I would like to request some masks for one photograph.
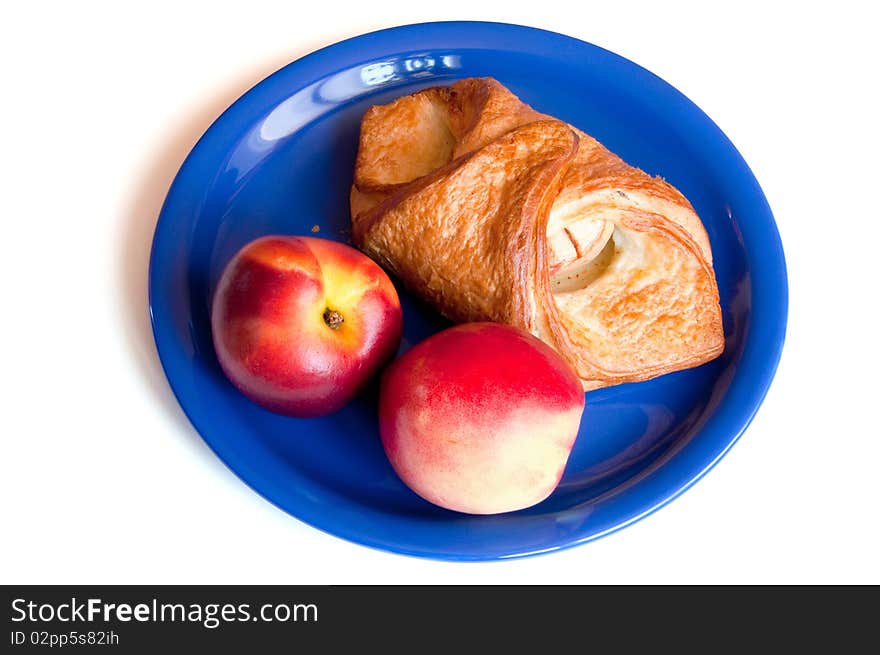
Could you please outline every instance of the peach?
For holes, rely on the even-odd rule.
[[[369,379],[396,353],[401,338],[402,316],[398,295],[390,279],[375,262],[348,245],[314,237],[266,236],[244,246],[226,265],[214,294],[211,313],[212,335],[217,356],[224,373],[242,393],[268,410],[293,416],[317,416],[332,413],[345,405]]]
[[[449,328],[422,341],[389,366],[382,377],[379,412],[381,441],[392,466],[404,483],[424,499],[448,509],[474,514],[492,514],[522,509],[544,500],[557,486],[578,433],[584,406],[584,395],[579,378],[563,358],[536,337],[513,327],[492,323],[468,323]]]

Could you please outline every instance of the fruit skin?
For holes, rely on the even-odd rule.
[[[496,323],[468,323],[449,328],[422,341],[389,366],[382,377],[379,412],[381,441],[390,462],[402,481],[423,498],[444,508],[472,514],[492,514],[522,509],[544,500],[557,486],[578,433],[585,399],[580,380],[567,362],[550,347],[524,331]]]
[[[216,353],[224,373],[242,393],[265,408],[286,415],[302,417],[325,415],[341,409],[398,349],[403,324],[399,297],[389,277],[375,262],[348,245],[319,238],[294,236],[265,236],[247,244],[226,264],[213,297],[211,314],[212,334]],[[333,330],[323,316],[328,308],[339,315],[328,315],[332,323],[341,316],[343,320]]]

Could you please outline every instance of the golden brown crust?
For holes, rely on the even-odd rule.
[[[410,96],[403,97],[386,105],[372,106],[363,116],[353,184],[365,192],[388,191],[429,173],[450,161],[456,142],[449,125],[449,90],[444,87],[434,87]]]
[[[578,139],[565,123],[556,120],[531,123],[515,130],[400,190],[354,222],[353,239],[365,252],[397,275],[411,290],[431,302],[450,319],[461,322],[487,320],[511,324],[531,331],[535,320],[532,299],[537,267],[536,259],[542,226],[546,224],[549,201],[555,194],[566,165],[575,154]]]
[[[724,339],[709,241],[702,223],[685,197],[668,183],[627,164],[584,132],[534,110],[492,78],[470,78],[446,87],[434,87],[369,110],[363,120],[351,202],[354,241],[415,291],[455,321],[493,320],[523,327],[556,348],[576,369],[586,389],[645,379],[709,361],[722,351]]]

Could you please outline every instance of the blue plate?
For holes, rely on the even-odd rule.
[[[217,119],[186,159],[166,198],[155,233],[149,275],[150,307],[157,350],[175,395],[195,427],[220,458],[251,487],[290,514],[322,530],[362,544],[405,554],[452,560],[485,560],[530,555],[584,543],[630,524],[667,503],[705,474],[729,449],[750,422],[771,383],[783,344],[787,313],[787,282],[783,252],[771,211],[748,166],[718,127],[682,94],[646,70],[601,48],[555,33],[509,24],[451,22],[412,25],[371,33],[324,48],[285,67],[255,86]],[[308,234],[318,224],[320,237],[344,240],[349,223],[348,198],[361,116],[368,107],[425,87],[471,76],[493,76],[536,108],[582,128],[632,164],[669,180],[691,200],[710,233],[724,318],[726,348],[722,357],[704,366],[642,383],[589,392],[581,432],[559,487],[545,502],[524,511],[494,516],[468,516],[437,508],[420,499],[401,483],[386,460],[378,438],[375,384],[337,415],[307,420],[276,416],[250,403],[224,378],[214,354],[209,329],[209,297],[225,262],[246,242],[269,233]],[[404,349],[446,325],[444,321],[401,289],[404,312]]]

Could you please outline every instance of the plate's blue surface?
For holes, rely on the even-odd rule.
[[[781,351],[787,315],[787,284],[782,247],[769,207],[747,165],[719,129],[690,101],[651,73],[608,51],[558,34],[513,25],[463,22],[414,25],[376,32],[330,46],[293,63],[264,80],[235,103],[210,128],[184,163],[167,197],[155,232],[150,269],[150,308],[159,355],[173,389],[190,420],[219,457],[255,490],[294,516],[325,531],[367,545],[413,555],[460,560],[493,559],[546,552],[591,540],[640,519],[689,487],[722,457],[750,422],[771,381]],[[345,240],[349,223],[348,200],[360,118],[367,107],[427,86],[483,74],[494,76],[535,108],[568,121],[590,133],[629,162],[670,181],[689,198],[704,221],[712,243],[724,317],[727,350],[716,362],[658,379],[589,393],[581,431],[560,486],[547,501],[522,512],[486,517],[467,516],[436,508],[414,495],[398,480],[385,458],[378,438],[375,385],[336,416],[308,420],[279,417],[250,404],[222,375],[214,354],[209,331],[209,295],[225,262],[245,242],[268,233],[307,234],[318,224],[321,237]],[[404,349],[447,324],[398,286],[404,306]]]

